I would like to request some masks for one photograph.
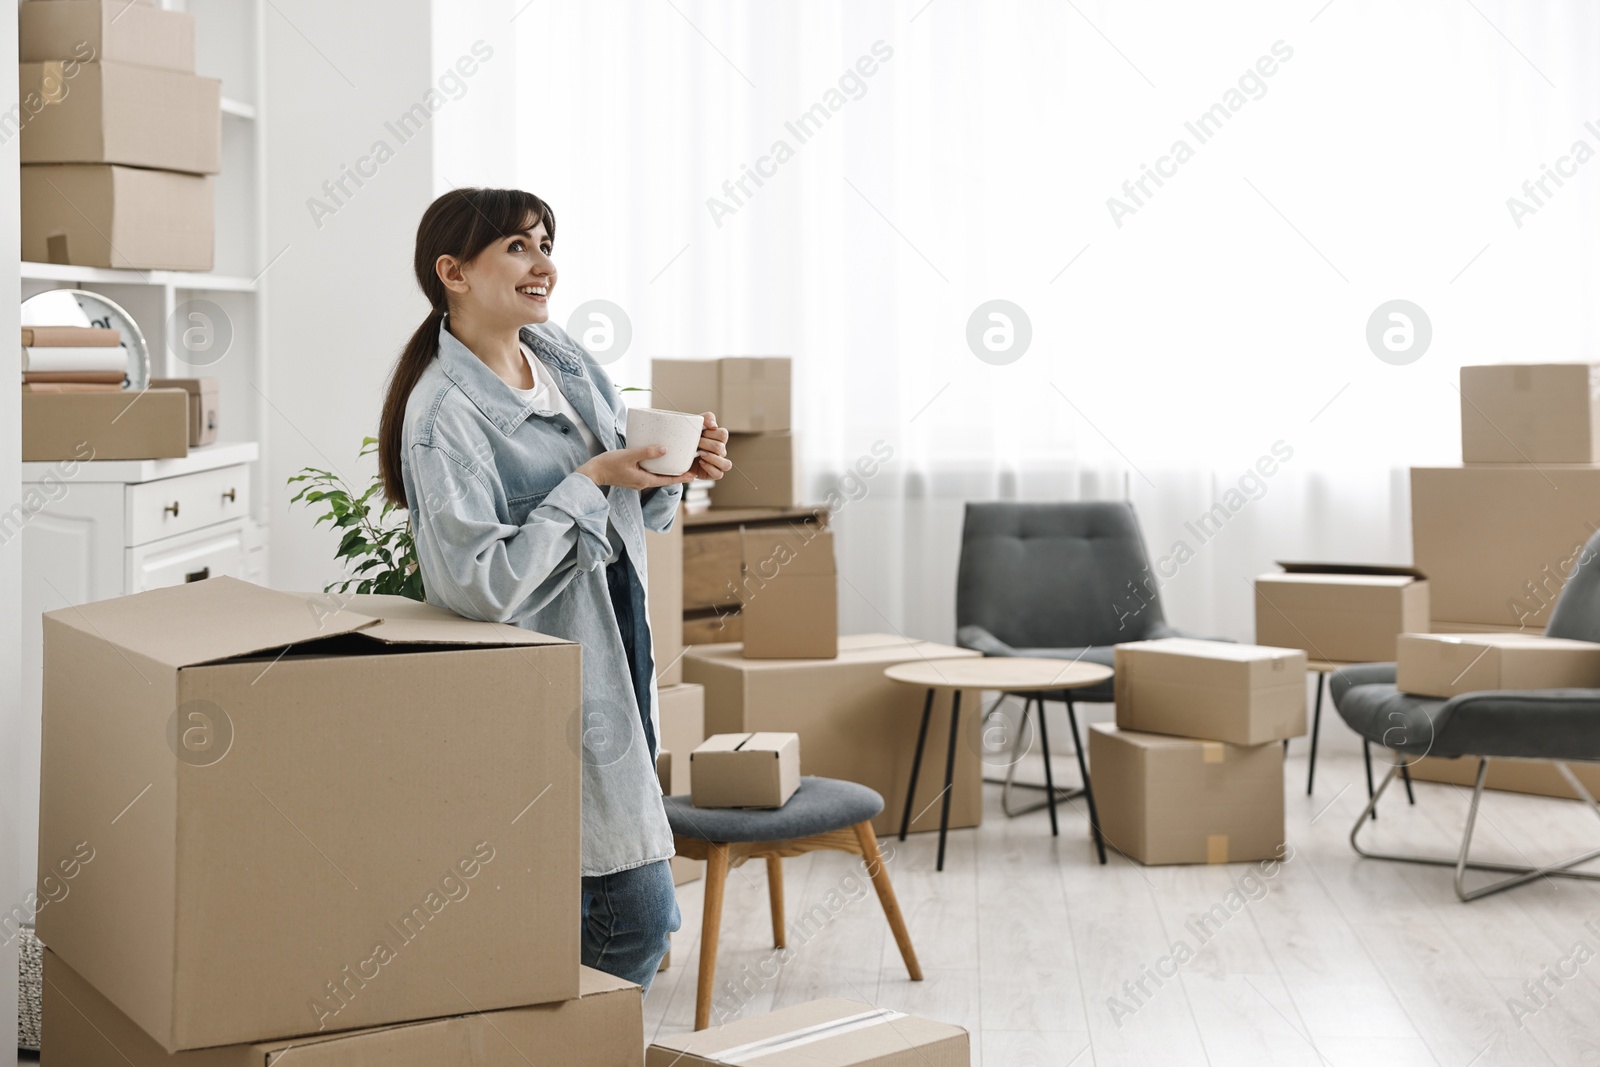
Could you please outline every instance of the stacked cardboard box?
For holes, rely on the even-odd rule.
[[[19,9],[20,66],[21,256],[25,260],[115,268],[210,270],[213,261],[214,197],[212,177],[220,169],[220,82],[194,75],[194,18],[190,14],[116,0],[27,0]]]
[[[45,613],[40,869],[51,873],[63,855],[80,860],[70,896],[40,912],[38,928],[61,999],[44,1013],[44,1061],[57,1064],[109,1062],[96,1034],[148,1051],[141,1063],[269,1063],[285,1045],[304,1046],[309,1062],[421,1062],[382,1054],[415,1041],[440,1052],[475,1046],[490,1029],[578,1042],[585,1031],[640,1030],[639,995],[580,971],[578,938],[580,754],[575,748],[581,698],[579,646],[520,629],[468,621],[438,608],[394,596],[309,597],[218,578]]]
[[[735,469],[711,488],[711,504],[717,507],[791,507],[800,504],[795,443],[791,428],[791,360],[786,357],[733,357],[707,360],[654,359],[652,369],[652,401],[656,406],[687,412],[714,411],[719,425],[731,431],[728,452]]]
[[[1305,733],[1305,651],[1173,638],[1116,645],[1116,725],[1094,724],[1088,737],[1091,771],[1101,830],[1107,843],[1144,864],[1221,863],[1279,858],[1285,839],[1281,740]]]
[[[1577,564],[1587,539],[1600,527],[1600,363],[1467,365],[1461,369],[1462,466],[1411,470],[1413,561],[1430,580],[1432,633],[1497,633],[1542,634],[1555,602]],[[1489,786],[1565,797],[1575,795],[1551,765],[1533,762],[1494,761],[1488,779]],[[1410,768],[1413,779],[1471,783],[1476,770],[1476,760],[1442,760],[1428,756]]]
[[[1304,650],[1312,660],[1336,663],[1392,662],[1399,634],[1425,631],[1429,624],[1428,582],[1413,568],[1352,565],[1287,564],[1283,573],[1261,575],[1255,581],[1255,628],[1257,645]]]

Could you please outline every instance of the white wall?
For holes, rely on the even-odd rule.
[[[11,908],[26,901],[26,887],[21,887],[20,819],[35,811],[35,801],[20,794],[23,775],[16,763],[22,750],[20,628],[21,599],[20,536],[6,541],[0,537],[0,895],[0,908]],[[0,374],[0,515],[21,504],[19,380]],[[16,1064],[18,946],[13,942],[0,946],[0,1067]],[[19,155],[15,137],[0,146],[0,203],[7,206],[0,214],[0,247],[15,249],[20,246],[20,220],[17,212]],[[0,335],[17,338],[20,322],[17,299],[0,300]],[[20,276],[16,261],[0,257],[0,287],[20,297]],[[0,56],[17,56],[17,24],[4,19],[0,24]],[[8,110],[16,101],[15,60],[6,65],[0,107]]]

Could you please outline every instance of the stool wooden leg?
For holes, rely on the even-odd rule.
[[[712,843],[707,850],[707,861],[695,1021],[695,1030],[705,1030],[709,1025],[714,986],[720,924],[724,891],[728,868],[728,858],[725,845]]]
[[[865,864],[910,976],[916,982],[924,979],[894,890],[880,853],[877,839],[870,821],[864,821],[854,826]]]
[[[786,935],[782,856],[767,856],[766,861],[773,932],[774,947],[780,949],[786,948]]]

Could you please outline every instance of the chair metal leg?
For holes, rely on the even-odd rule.
[[[959,727],[959,718],[961,689],[952,689],[952,696],[949,737],[940,822],[938,852],[936,869],[942,872],[944,860],[953,786],[953,773]]]
[[[729,864],[726,847],[714,843],[708,848],[696,1003],[695,1014],[695,1030],[705,1030],[709,1025],[714,988],[715,972],[723,898]]]
[[[1011,758],[1002,785],[1002,810],[1010,819],[1040,810],[1050,805],[1050,798],[1041,799],[1022,807],[1012,807],[1012,790],[1016,788],[1042,790],[1047,787],[1031,782],[1015,782],[1016,769],[1022,755],[1028,717],[1036,701],[1042,720],[1045,704],[1042,697],[1026,696],[1022,714],[1019,720],[1017,734],[1011,746]],[[1057,803],[1073,799],[1082,794],[1081,788],[1056,787],[1054,799]]]
[[[914,981],[923,981],[923,975],[892,885],[882,859],[877,839],[869,820],[855,825],[854,830],[860,845],[867,872],[873,884],[910,977]]]
[[[1374,793],[1372,764],[1370,742],[1363,739],[1363,752],[1366,772],[1367,788],[1370,802],[1368,809],[1373,820],[1377,819],[1376,806],[1376,797]]]
[[[1481,756],[1461,845],[1455,858],[1373,851],[1362,847],[1358,837],[1369,821],[1370,813],[1387,787],[1402,772],[1403,762],[1395,762],[1356,821],[1349,836],[1352,847],[1361,857],[1454,868],[1456,872],[1454,885],[1457,897],[1466,903],[1529,882],[1541,877],[1561,877],[1600,882],[1600,871],[1580,871],[1570,869],[1600,857],[1600,847],[1557,863],[1538,867],[1469,860],[1470,847],[1490,759]],[[1600,805],[1564,762],[1552,761],[1590,808],[1600,817]],[[1508,873],[1514,876],[1468,890],[1465,885],[1465,872],[1469,869]]]
[[[1059,837],[1057,816],[1056,795],[1046,721],[1047,716],[1043,700],[1039,699],[1039,720],[1041,747],[1044,763],[1046,783],[1046,802],[1049,809],[1052,837]]]
[[[915,752],[899,835],[899,840],[904,841],[907,837],[920,767],[922,761],[935,692],[934,688],[929,688],[927,692]]]
[[[1083,743],[1076,720],[1074,703],[1069,693],[1066,703],[1067,710],[1083,786],[1083,792],[1087,802],[1090,824],[1100,864],[1105,865],[1107,861],[1103,836],[1100,829]]]
[[[1307,796],[1312,795],[1314,782],[1324,687],[1327,676],[1325,672],[1318,671],[1311,737],[1310,738],[1309,761],[1307,784]]]
[[[774,948],[781,949],[786,948],[785,913],[782,857],[774,855],[766,859]]]
[[[1401,762],[1401,774],[1408,799],[1408,804],[1415,805],[1415,800],[1411,778],[1409,774],[1409,764]]]

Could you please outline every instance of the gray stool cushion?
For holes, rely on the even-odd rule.
[[[683,837],[713,842],[759,842],[795,839],[840,830],[874,818],[883,808],[883,798],[873,789],[856,783],[830,778],[803,776],[796,792],[781,809],[695,808],[686,794],[662,798],[673,833]]]

